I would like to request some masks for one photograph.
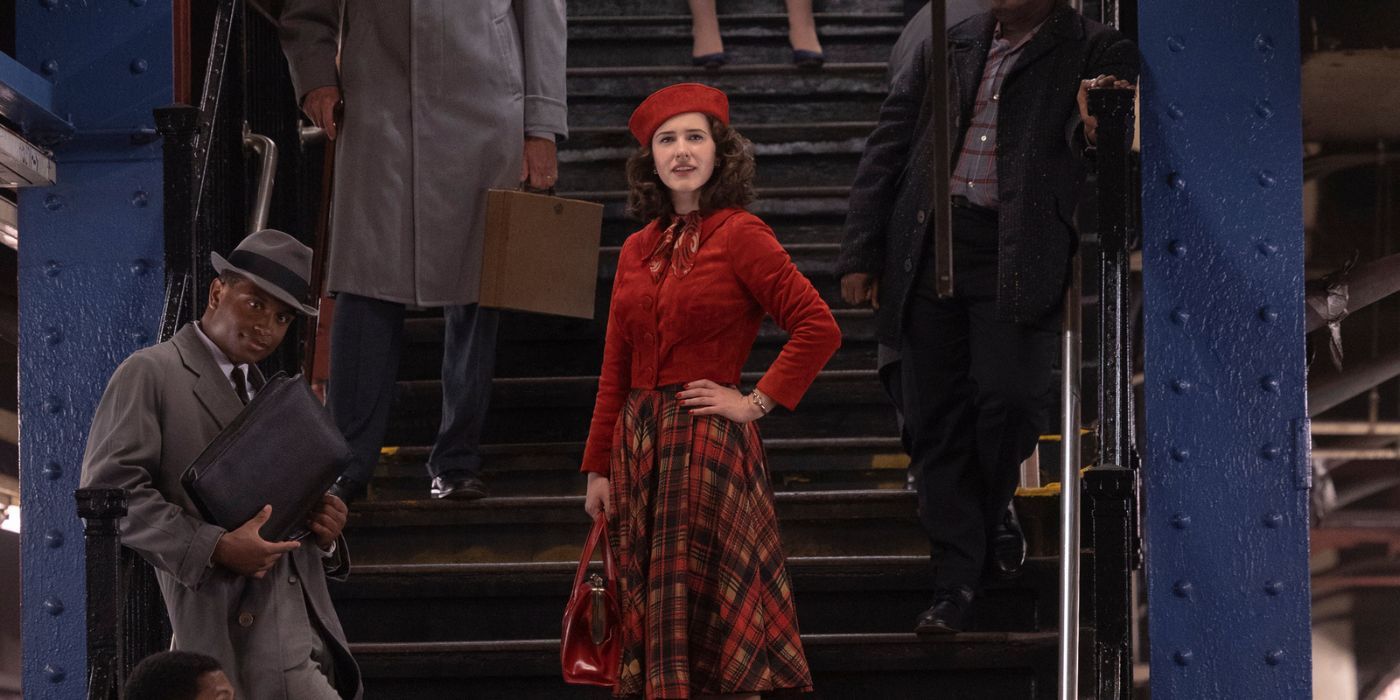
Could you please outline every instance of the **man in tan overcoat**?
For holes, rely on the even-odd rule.
[[[327,576],[347,576],[350,561],[340,534],[346,519],[346,505],[328,494],[308,522],[313,535],[299,542],[267,542],[258,535],[270,508],[231,532],[202,520],[179,481],[182,473],[264,384],[256,364],[276,350],[296,313],[316,313],[308,303],[311,250],[283,232],[266,230],[250,235],[227,257],[211,256],[220,277],[212,283],[207,306],[200,321],[186,325],[169,340],[136,352],[119,365],[101,399],[90,430],[81,479],[83,487],[126,488],[129,514],[121,523],[122,544],[140,553],[155,569],[173,629],[173,648],[215,657],[237,688],[237,697],[261,700],[330,700],[361,697],[360,677],[327,590]]]
[[[428,0],[287,0],[280,18],[282,43],[302,109],[335,141],[336,159],[327,291],[336,294],[328,404],[357,459],[335,490],[349,500],[362,494],[379,458],[397,371],[404,315],[408,307],[442,307],[446,321],[441,425],[428,463],[434,497],[478,498],[484,495],[479,444],[494,370],[497,312],[478,308],[486,192],[490,188],[514,188],[523,180],[540,189],[554,186],[556,173],[555,141],[567,135],[565,95],[565,13],[563,0],[480,0],[446,3]]]

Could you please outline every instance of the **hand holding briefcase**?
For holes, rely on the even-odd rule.
[[[181,476],[182,485],[206,521],[230,531],[242,526],[266,505],[272,505],[272,515],[259,531],[262,539],[272,542],[301,538],[309,534],[305,524],[309,514],[321,501],[323,495],[351,462],[352,452],[328,413],[299,374],[292,378],[280,373],[267,382],[235,419],[210,443]]]

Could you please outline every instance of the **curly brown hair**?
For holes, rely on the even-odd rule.
[[[715,171],[700,190],[700,212],[707,213],[728,207],[744,207],[754,200],[756,195],[753,183],[756,169],[752,144],[737,131],[714,117],[706,115],[715,145]],[[656,172],[651,147],[647,145],[639,148],[626,162],[626,173],[629,186],[627,212],[645,221],[661,218],[669,219],[675,215],[670,192]]]

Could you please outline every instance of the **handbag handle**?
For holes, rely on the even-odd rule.
[[[582,583],[594,553],[600,543],[603,550],[604,572],[606,581],[610,584],[616,580],[615,566],[610,544],[607,534],[606,516],[601,514],[595,520],[594,525],[584,545],[574,583],[573,588],[577,589]]]

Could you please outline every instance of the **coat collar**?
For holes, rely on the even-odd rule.
[[[950,49],[956,56],[966,56],[956,64],[960,75],[965,81],[980,82],[982,65],[989,50],[997,24],[995,17],[990,13],[981,13],[961,22],[949,29],[948,36]],[[1058,5],[1037,32],[1023,48],[1008,73],[1007,78],[1035,61],[1065,40],[1082,38],[1084,34],[1083,24],[1077,21],[1078,15],[1069,5]],[[975,60],[975,71],[968,73],[968,58]]]
[[[743,211],[742,208],[733,207],[714,211],[702,217],[701,226],[700,243],[702,247],[707,239],[726,221],[731,217]],[[640,233],[645,244],[642,248],[644,256],[653,249],[666,228],[671,223],[671,219],[657,218],[652,221]]]
[[[210,414],[221,429],[228,425],[243,409],[243,405],[214,358],[204,345],[192,323],[180,329],[171,340],[187,370],[197,377],[193,392],[201,404]],[[250,367],[252,372],[258,372],[257,367]]]

